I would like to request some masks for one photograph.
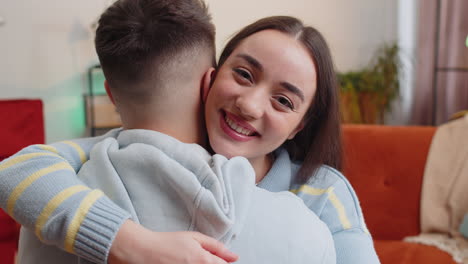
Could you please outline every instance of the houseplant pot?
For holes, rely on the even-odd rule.
[[[385,121],[385,113],[391,109],[391,104],[395,98],[399,96],[399,87],[398,76],[400,64],[398,54],[398,48],[396,44],[391,45],[385,45],[377,51],[375,57],[367,67],[359,71],[343,73],[338,74],[340,85],[340,90],[342,113],[342,118],[345,123],[383,124]]]

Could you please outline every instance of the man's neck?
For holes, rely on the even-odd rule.
[[[124,129],[144,129],[158,131],[174,138],[184,143],[195,143],[200,145],[205,148],[207,144],[207,133],[204,124],[204,120],[199,111],[191,111],[184,114],[175,112],[165,113],[160,113],[152,115],[146,119],[140,119],[138,118],[125,116],[125,113],[121,113],[121,116]]]
[[[118,99],[116,105],[122,121],[124,129],[144,129],[158,131],[174,138],[184,143],[195,143],[205,147],[207,143],[207,136],[203,114],[203,107],[200,96],[200,86],[199,81],[191,83],[174,84],[174,92],[149,98],[147,102],[141,103],[130,102],[127,98],[122,98],[121,104]]]
[[[197,133],[196,128],[184,126],[183,124],[177,124],[169,125],[165,122],[161,124],[156,123],[149,125],[125,126],[124,125],[124,129],[144,129],[156,131],[165,134],[174,138],[184,143],[188,143],[190,144],[195,143],[200,145],[205,148],[207,143],[206,137],[206,133],[199,131]],[[188,130],[191,133],[187,133]]]

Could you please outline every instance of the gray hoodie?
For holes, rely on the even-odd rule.
[[[224,243],[240,257],[237,263],[335,263],[335,254],[332,237],[326,225],[303,204],[302,200],[288,192],[271,193],[255,186],[255,174],[248,161],[240,156],[229,160],[220,155],[212,156],[197,144],[185,144],[167,135],[147,130],[125,130],[116,138],[108,138],[97,144],[91,152],[90,159],[79,172],[79,177],[92,188],[99,188],[120,206],[132,214],[132,220],[154,231],[197,231],[213,237]],[[23,230],[21,242],[22,251],[22,263],[36,263],[39,256],[47,263],[81,262],[77,257],[68,256],[57,249],[43,245],[38,248],[37,242],[28,232]]]

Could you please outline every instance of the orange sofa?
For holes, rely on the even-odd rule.
[[[345,147],[345,160],[344,173],[355,189],[360,201],[368,227],[374,239],[376,250],[382,264],[413,264],[422,263],[426,264],[437,263],[449,264],[454,263],[450,255],[434,247],[404,242],[401,240],[407,236],[420,234],[420,201],[423,175],[428,152],[432,138],[435,132],[436,127],[402,127],[363,125],[344,125],[343,132]]]

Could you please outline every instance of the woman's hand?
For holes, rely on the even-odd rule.
[[[153,232],[127,219],[120,229],[110,249],[108,260],[109,264],[119,264],[124,263],[128,264],[139,263],[166,264],[224,264],[236,261],[239,257],[231,252],[220,242],[212,238],[197,232]]]

